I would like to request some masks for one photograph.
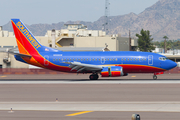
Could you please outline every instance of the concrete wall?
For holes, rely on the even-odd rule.
[[[15,37],[0,37],[0,44],[1,48],[5,46],[12,46],[16,47],[17,45]]]
[[[0,46],[1,48],[7,46],[12,46],[16,47],[17,45],[15,37],[0,37]],[[49,46],[48,41],[48,37],[38,36],[35,37],[42,45]]]
[[[118,45],[118,51],[129,51],[129,38],[123,37],[117,37]]]
[[[48,39],[48,37],[41,36],[37,36],[35,37],[42,45],[47,46],[49,46]]]
[[[114,39],[111,37],[74,37],[74,46],[77,47],[105,47],[105,43],[106,44],[108,45],[108,49],[111,51],[116,51],[116,39]]]

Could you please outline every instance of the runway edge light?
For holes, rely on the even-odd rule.
[[[132,114],[132,120],[140,120],[140,115],[138,114]]]

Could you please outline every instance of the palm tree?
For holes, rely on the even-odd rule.
[[[164,53],[168,52],[167,51],[166,46],[166,40],[169,39],[167,36],[162,37],[165,39],[164,42]]]

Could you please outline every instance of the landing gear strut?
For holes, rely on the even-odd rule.
[[[90,80],[98,80],[99,77],[98,74],[91,74],[89,77]]]
[[[153,75],[153,79],[156,80],[157,80],[157,76],[155,75]]]

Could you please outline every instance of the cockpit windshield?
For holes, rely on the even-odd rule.
[[[164,61],[168,59],[169,58],[163,57],[159,57],[159,61],[160,60]]]

